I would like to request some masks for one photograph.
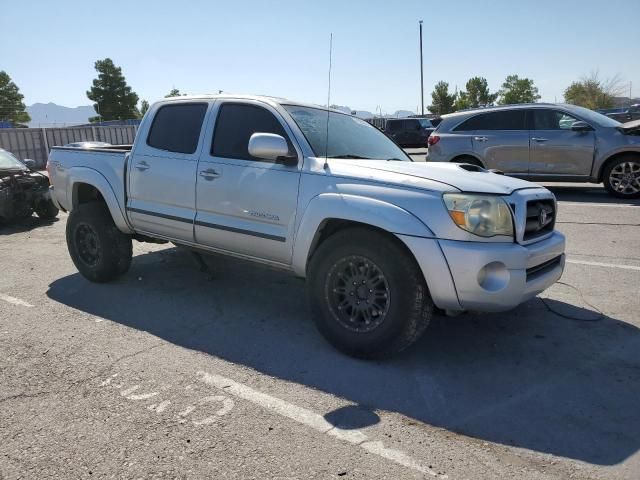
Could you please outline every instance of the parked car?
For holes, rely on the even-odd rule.
[[[30,216],[35,212],[40,218],[51,219],[57,216],[58,210],[51,200],[50,195],[48,177],[30,169],[36,164],[30,160],[20,161],[8,151],[0,149],[0,222],[4,223]]]
[[[640,121],[622,124],[602,114],[578,106],[553,104],[530,104],[489,108],[444,115],[442,121],[430,138],[427,161],[442,162],[470,163],[491,169],[497,169],[509,175],[535,181],[602,182],[611,195],[624,198],[640,198]]]
[[[167,241],[203,252],[226,254],[284,269],[306,279],[310,310],[320,331],[338,348],[355,356],[374,357],[391,354],[409,346],[423,333],[436,306],[451,313],[467,310],[496,311],[511,309],[557,282],[564,269],[564,236],[555,230],[556,200],[550,191],[525,181],[498,175],[470,165],[416,163],[375,127],[353,116],[317,107],[268,97],[220,95],[170,98],[153,104],[142,121],[130,152],[113,148],[82,150],[53,146],[49,161],[55,202],[70,214],[65,229],[69,253],[80,273],[92,282],[106,282],[125,274],[132,260],[132,240],[160,242]]]
[[[88,149],[91,148],[99,148],[108,147],[112,145],[106,142],[94,141],[82,141],[70,143],[65,145],[65,147],[80,148]]]
[[[383,132],[401,147],[427,147],[428,136],[434,131],[435,127],[429,119],[423,118],[406,118],[402,119],[388,119]]]
[[[640,104],[636,104],[629,107],[630,108],[622,109],[619,111],[606,113],[607,116],[620,122],[625,123],[631,121],[640,119]]]

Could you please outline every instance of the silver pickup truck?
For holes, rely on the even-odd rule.
[[[132,259],[132,241],[168,241],[202,252],[226,254],[282,268],[307,279],[308,300],[318,328],[334,346],[351,355],[370,358],[392,354],[409,346],[423,333],[436,307],[449,313],[465,311],[500,311],[510,309],[535,296],[558,280],[563,273],[565,238],[554,229],[557,205],[552,192],[522,180],[495,174],[473,165],[415,163],[385,135],[367,123],[340,112],[269,97],[219,95],[169,98],[154,104],[143,119],[133,145],[86,150],[53,146],[48,166],[56,205],[70,213],[65,233],[71,258],[82,275],[94,282],[110,281],[127,272]]]

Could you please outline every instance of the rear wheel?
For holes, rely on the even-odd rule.
[[[405,349],[417,340],[427,327],[433,312],[433,304],[423,277],[413,257],[395,240],[383,233],[365,228],[352,228],[338,232],[323,242],[311,259],[308,271],[307,292],[313,318],[319,330],[333,346],[350,355],[363,358],[376,358],[391,355]]]
[[[80,204],[69,216],[66,228],[66,237],[69,253],[76,267],[83,276],[92,282],[107,282],[116,278],[128,271],[132,258],[132,242],[131,237],[124,234],[116,227],[106,205],[99,203]]]
[[[640,198],[640,156],[631,154],[621,156],[606,166],[603,175],[603,182],[605,187],[610,194],[616,197],[623,198]]]

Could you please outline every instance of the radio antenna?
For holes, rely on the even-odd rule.
[[[328,82],[327,110],[326,132],[325,143],[325,160],[323,168],[326,170],[328,167],[328,155],[329,133],[330,105],[331,83],[332,54],[332,32],[330,35],[329,61]]]

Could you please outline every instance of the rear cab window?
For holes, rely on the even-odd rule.
[[[178,103],[173,105],[164,105],[157,110],[147,138],[147,146],[175,153],[192,154],[196,151],[208,103]]]

